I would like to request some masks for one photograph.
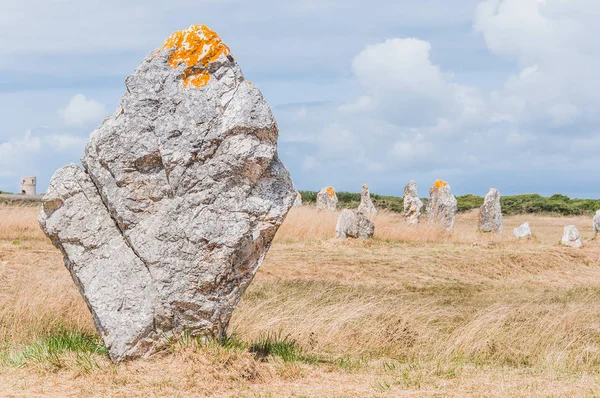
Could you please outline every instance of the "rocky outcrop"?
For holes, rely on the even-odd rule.
[[[500,234],[502,233],[503,225],[503,220],[500,201],[501,195],[497,189],[491,188],[485,198],[483,204],[480,209],[479,216],[479,230],[482,232],[492,232]]]
[[[563,236],[561,242],[562,245],[575,248],[579,248],[583,246],[578,230],[573,224],[564,228]]]
[[[354,210],[344,209],[339,216],[336,228],[336,238],[362,238],[367,239],[373,236],[375,227],[373,222],[369,220],[367,216],[360,212]]]
[[[367,218],[372,219],[376,215],[377,211],[371,200],[369,188],[367,184],[364,184],[362,188],[361,195],[361,201],[358,208],[358,211],[366,216]]]
[[[599,234],[600,232],[600,210],[598,210],[595,215],[593,219],[593,230],[595,235]]]
[[[179,336],[185,331],[192,335],[218,338],[224,336],[233,310],[265,257],[275,233],[295,200],[296,193],[288,172],[277,156],[278,128],[271,111],[257,87],[246,80],[227,47],[214,32],[204,26],[193,26],[170,36],[162,47],[147,56],[126,82],[127,89],[115,114],[109,117],[92,133],[82,161],[84,171],[73,164],[58,170],[52,178],[39,219],[42,229],[63,253],[66,265],[91,310],[95,324],[109,351],[110,357],[116,361],[149,353],[164,336]]]
[[[300,193],[301,192],[297,192],[296,194],[296,198],[294,202],[293,207],[302,207],[303,205],[302,197]]]
[[[437,180],[430,190],[430,199],[427,208],[427,214],[429,222],[435,225],[439,225],[447,231],[452,231],[454,226],[457,209],[457,199],[452,195],[449,184],[441,180]]]
[[[337,210],[338,199],[334,188],[330,186],[323,188],[317,195],[316,204],[317,208],[326,210],[335,211]]]
[[[528,222],[526,222],[513,230],[513,233],[514,237],[522,239],[524,238],[528,238],[532,237],[532,233]]]
[[[411,180],[408,185],[404,189],[404,215],[406,223],[410,225],[414,225],[419,224],[422,213],[423,203],[418,196],[416,182]]]

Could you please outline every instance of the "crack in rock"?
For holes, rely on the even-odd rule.
[[[217,35],[204,26],[193,26],[172,36],[165,45],[148,55],[126,81],[126,89],[117,112],[108,118],[92,133],[82,161],[85,171],[73,164],[59,169],[52,178],[39,219],[42,229],[63,252],[65,263],[91,311],[97,328],[114,361],[151,354],[163,343],[164,336],[176,337],[187,331],[193,335],[219,338],[225,335],[231,314],[264,259],[273,238],[295,199],[296,192],[288,172],[277,156],[278,124],[258,88],[245,80],[239,66],[230,54],[217,54],[212,46],[224,47]],[[188,73],[197,69],[194,65],[180,64],[179,59],[194,59],[203,72],[196,76]]]

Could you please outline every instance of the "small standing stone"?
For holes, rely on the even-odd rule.
[[[513,230],[513,233],[516,238],[527,238],[532,237],[532,233],[528,222],[526,222]]]
[[[419,224],[422,213],[423,203],[420,199],[417,192],[416,182],[411,180],[408,185],[404,189],[404,213],[405,219],[407,224],[412,225]]]
[[[443,226],[446,231],[452,231],[454,226],[457,209],[457,200],[451,193],[450,187],[447,182],[440,180],[436,180],[430,191],[430,200],[427,207],[427,214],[430,223],[435,223]]]
[[[498,190],[492,187],[486,196],[483,204],[480,209],[479,218],[479,230],[483,232],[492,232],[501,234],[503,227],[503,220],[500,201],[501,196]]]
[[[358,211],[363,214],[370,219],[371,219],[376,215],[377,211],[371,200],[369,188],[367,184],[364,184],[362,188],[361,195],[361,201],[359,206]]]
[[[322,209],[333,211],[336,211],[338,202],[338,199],[334,188],[330,186],[324,188],[318,193],[316,203],[317,208]]]
[[[296,194],[296,198],[294,202],[293,207],[302,207],[303,205],[301,193],[297,191]]]
[[[561,241],[562,245],[577,248],[579,248],[583,246],[579,233],[577,229],[573,224],[564,228],[563,236]]]
[[[599,209],[596,213],[596,214],[593,219],[593,230],[595,235],[599,234],[600,232],[600,211]]]
[[[367,218],[364,214],[356,210],[344,209],[340,215],[336,227],[336,238],[360,238],[367,239],[372,237],[374,233],[374,223]]]

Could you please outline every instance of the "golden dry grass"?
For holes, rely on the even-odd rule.
[[[0,396],[104,396],[108,397],[151,396],[308,396],[337,397],[400,396],[600,396],[600,242],[592,239],[591,221],[585,217],[520,216],[507,218],[504,236],[496,237],[476,232],[476,213],[460,214],[454,233],[448,234],[423,226],[413,228],[405,226],[400,216],[384,212],[376,217],[376,239],[365,241],[336,241],[332,237],[338,214],[318,211],[310,207],[293,209],[280,231],[266,261],[235,312],[229,329],[247,342],[258,341],[270,332],[294,339],[308,360],[285,361],[277,357],[257,358],[246,349],[182,341],[151,358],[112,366],[103,354],[64,353],[56,358],[26,361],[19,367],[1,358],[19,352],[37,340],[65,329],[94,335],[91,317],[62,263],[61,255],[45,238],[36,225],[37,208],[4,206],[0,208]],[[582,250],[559,247],[558,242],[567,223],[577,225],[586,245]],[[520,242],[511,237],[512,228],[528,220],[536,237]]]

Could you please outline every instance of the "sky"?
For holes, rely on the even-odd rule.
[[[415,179],[422,197],[437,178],[450,182],[453,193],[485,195],[492,186],[505,195],[532,193],[547,195],[558,193],[584,198],[600,198],[600,78],[600,47],[596,38],[600,35],[600,2],[596,0],[364,0],[173,0],[167,1],[65,0],[1,0],[0,27],[0,180],[0,190],[18,192],[21,176],[38,176],[38,192],[44,191],[54,170],[71,162],[78,163],[90,133],[117,108],[125,80],[148,53],[159,47],[172,32],[196,24],[205,24],[219,33],[242,68],[244,75],[261,89],[280,126],[279,153],[299,190],[317,190],[330,184],[338,190],[358,192],[366,182],[374,193],[401,196],[405,185]]]

